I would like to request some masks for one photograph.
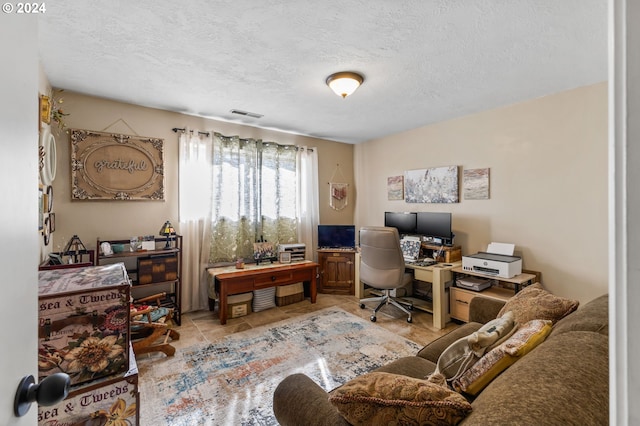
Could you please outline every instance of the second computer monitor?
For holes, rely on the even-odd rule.
[[[417,215],[416,233],[427,237],[440,238],[444,240],[448,240],[452,239],[452,214],[445,212],[418,212]]]
[[[385,212],[385,218],[384,223],[386,227],[395,227],[400,235],[415,234],[416,230],[417,214],[414,212]]]

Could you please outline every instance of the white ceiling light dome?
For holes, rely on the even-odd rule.
[[[364,77],[358,73],[352,72],[338,72],[327,77],[326,84],[339,96],[345,98],[355,92],[355,90],[364,82]]]

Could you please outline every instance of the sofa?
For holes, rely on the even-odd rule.
[[[458,424],[465,425],[604,425],[609,423],[608,322],[608,295],[603,295],[579,307],[554,323],[545,339],[528,353],[499,374],[475,396],[463,395],[472,408]],[[274,414],[281,425],[350,425],[329,400],[329,394],[304,374],[294,374],[287,377],[278,385],[273,397]],[[497,317],[506,302],[476,296],[470,303],[470,322],[462,325],[451,332],[428,344],[415,355],[396,360],[374,371],[423,379],[435,370],[440,354],[454,342],[480,329],[483,324]]]

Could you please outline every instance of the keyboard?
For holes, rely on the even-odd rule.
[[[435,260],[427,258],[423,258],[425,259],[410,260],[404,262],[407,264],[415,266],[426,267],[434,265],[437,263]]]

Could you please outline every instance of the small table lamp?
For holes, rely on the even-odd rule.
[[[164,249],[168,249],[171,248],[170,242],[171,238],[171,236],[176,234],[175,230],[170,221],[166,221],[160,230],[159,235],[167,237],[166,244],[164,248]]]

